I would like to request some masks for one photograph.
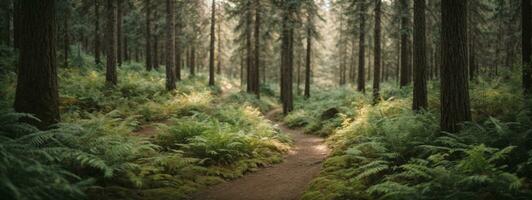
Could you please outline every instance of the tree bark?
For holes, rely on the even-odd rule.
[[[215,43],[216,39],[215,35],[216,19],[216,7],[215,0],[212,0],[211,19],[210,36],[209,65],[209,83],[207,83],[211,86],[214,86],[215,84]]]
[[[441,10],[442,16],[442,56],[441,91],[441,130],[452,133],[458,132],[460,123],[471,120],[470,104],[468,86],[467,63],[467,1],[459,0],[446,0],[442,2]]]
[[[151,71],[154,67],[153,68],[152,53],[152,43],[151,24],[151,19],[152,21],[151,14],[151,0],[147,0],[145,1],[146,15],[146,37],[145,35],[146,45],[145,56],[146,56],[145,60],[146,64],[146,69],[147,71]]]
[[[414,68],[414,80],[413,103],[413,110],[418,111],[427,108],[428,104],[427,91],[427,82],[426,77],[427,73],[426,68],[427,68],[426,49],[426,18],[425,20],[426,0],[415,0],[414,3]]]
[[[410,58],[409,51],[410,50],[409,45],[409,32],[410,28],[409,23],[409,7],[408,0],[400,0],[401,12],[401,53],[400,52],[401,59],[400,82],[401,87],[407,86],[411,81],[411,76],[409,72],[411,67],[409,62]]]
[[[176,81],[180,81],[181,79],[181,73],[182,53],[182,43],[179,38],[180,38],[180,36],[182,28],[181,13],[178,13],[178,15],[176,23],[176,32],[175,49],[176,53],[175,57],[176,59],[175,63],[176,63],[174,71],[175,79]]]
[[[284,1],[285,6],[285,10],[283,10],[282,22],[281,45],[282,62],[281,69],[281,84],[283,109],[283,113],[286,115],[293,110],[293,83],[292,79],[293,73],[293,26],[292,24],[293,6],[288,3]]]
[[[305,79],[305,83],[304,96],[306,99],[310,98],[310,84],[311,72],[312,58],[311,60],[312,52],[312,37],[313,37],[311,25],[313,24],[313,17],[315,16],[310,15],[308,20],[307,31],[307,37],[306,56]]]
[[[176,64],[175,61],[175,12],[175,0],[166,0],[166,53],[166,62],[165,66],[166,76],[166,89],[170,91],[175,90],[176,88],[174,70]]]
[[[116,86],[118,81],[117,79],[116,64],[117,60],[116,59],[117,52],[116,45],[117,45],[116,22],[117,17],[116,14],[116,2],[113,0],[107,0],[106,11],[107,18],[106,31],[106,51],[107,57],[106,72],[106,84],[110,86]]]
[[[217,43],[218,41],[217,48],[217,74],[220,75],[221,75],[222,71],[222,40],[221,36],[222,28],[221,30],[222,16],[220,11],[219,16],[219,23],[217,23]],[[222,7],[218,8],[221,9],[221,8]]]
[[[365,22],[366,9],[365,6],[365,0],[359,0],[359,5],[360,11],[359,9],[360,15],[359,13],[360,18],[359,23],[359,62],[358,75],[358,79],[357,90],[364,93],[365,91]]]
[[[254,37],[255,41],[254,52],[254,62],[252,66],[253,70],[252,71],[251,77],[252,85],[251,89],[254,94],[255,94],[257,98],[260,98],[260,70],[259,72],[260,66],[260,49],[261,51],[260,42],[260,34],[261,18],[260,14],[261,10],[260,0],[256,0],[255,11]]]
[[[196,53],[195,44],[192,44],[192,46],[190,50],[190,64],[189,68],[190,72],[190,76],[193,77],[195,76],[196,60]]]
[[[17,83],[14,107],[16,112],[33,114],[42,121],[39,122],[27,119],[29,123],[33,124],[42,129],[46,129],[51,125],[60,121],[58,88],[55,46],[55,0],[26,0],[17,2],[16,12],[18,17],[16,26],[19,40],[18,46],[20,51],[19,58],[19,66],[17,76]]]
[[[100,5],[99,0],[94,0],[95,12],[95,28],[94,41],[95,61],[96,64],[101,64],[101,48],[100,29]]]
[[[67,10],[65,14],[65,18],[63,20],[63,67],[68,67],[69,65],[68,61],[70,44],[69,31],[69,25],[68,20],[70,16],[69,15],[69,11]]]
[[[117,0],[117,23],[116,27],[117,31],[117,62],[118,66],[121,66],[123,62],[123,35],[122,28],[123,20],[122,22],[123,14],[123,0]]]
[[[380,78],[381,72],[381,17],[382,13],[381,8],[382,4],[381,0],[376,0],[375,3],[376,3],[375,8],[375,25],[374,32],[375,30],[374,37],[375,37],[374,42],[374,70],[373,91],[373,95],[374,101],[375,103],[379,101],[380,97],[380,82],[381,76]]]
[[[251,79],[253,71],[253,61],[252,40],[252,20],[251,5],[251,1],[249,1],[248,4],[248,10],[246,14],[245,40],[246,56],[246,87],[248,93],[253,93],[252,87],[253,81],[251,81]]]
[[[160,65],[159,50],[159,37],[156,33],[153,37],[153,47],[152,63],[153,63],[152,65],[155,70],[158,70]]]

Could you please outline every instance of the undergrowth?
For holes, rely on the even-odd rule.
[[[249,95],[237,93],[224,96],[220,87],[207,87],[206,79],[201,76],[186,79],[178,83],[176,91],[166,92],[164,73],[157,71],[147,72],[135,62],[123,66],[118,70],[119,84],[113,88],[105,87],[105,71],[97,67],[81,67],[63,68],[59,70],[60,109],[63,123],[56,125],[47,131],[41,131],[28,124],[20,122],[19,118],[34,118],[26,114],[16,114],[11,107],[14,99],[15,85],[15,74],[10,72],[1,73],[0,118],[0,148],[2,156],[0,160],[0,197],[11,199],[183,199],[200,188],[242,176],[247,172],[281,161],[291,142],[288,137],[266,120],[261,113],[269,110],[276,104],[274,97],[265,96],[260,100]],[[159,124],[153,137],[136,136],[133,132],[141,130],[146,124]],[[221,78],[218,82],[226,87],[233,87],[229,79]]]
[[[530,199],[532,195],[530,187],[532,151],[531,121],[521,104],[514,102],[522,102],[517,76],[509,80],[497,79],[493,80],[477,79],[471,86],[471,102],[475,121],[465,123],[461,132],[456,134],[443,133],[439,131],[439,92],[437,88],[438,83],[429,83],[429,109],[419,113],[411,112],[411,100],[408,89],[394,89],[388,85],[384,87],[382,101],[376,105],[372,105],[367,96],[347,89],[339,91],[322,92],[308,102],[302,100],[297,102],[300,109],[284,119],[295,126],[303,126],[312,131],[315,123],[322,124],[316,129],[321,135],[324,130],[329,131],[328,143],[333,149],[333,154],[325,162],[320,176],[314,180],[303,198],[311,200],[336,199]],[[335,108],[340,111],[331,119],[319,122],[329,108]],[[320,97],[333,97],[319,101]]]

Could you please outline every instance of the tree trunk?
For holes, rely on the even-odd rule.
[[[153,38],[153,53],[152,57],[153,56],[152,60],[153,64],[152,65],[155,70],[158,70],[160,65],[159,52],[159,37],[156,33]]]
[[[94,0],[95,12],[95,28],[94,41],[95,61],[96,64],[100,64],[101,62],[101,48],[100,29],[100,7],[99,0]]]
[[[146,38],[145,36],[146,44],[146,48],[145,52],[146,60],[145,58],[146,65],[146,69],[147,71],[151,71],[154,67],[153,68],[152,53],[152,43],[151,24],[151,19],[152,21],[151,14],[151,0],[147,0],[145,1],[146,15]]]
[[[246,24],[245,37],[246,59],[246,68],[247,76],[246,74],[247,79],[246,83],[246,88],[248,93],[253,93],[252,87],[253,81],[251,81],[251,77],[253,73],[253,64],[252,37],[252,15],[250,7],[251,7],[251,1],[249,1],[248,4],[249,9],[248,10],[246,14]]]
[[[442,2],[441,10],[442,16],[442,56],[441,91],[441,130],[452,133],[458,132],[460,123],[471,120],[470,104],[468,88],[467,61],[467,1],[459,0],[446,0]]]
[[[117,81],[116,62],[117,62],[116,57],[117,51],[116,47],[117,43],[116,34],[116,2],[113,0],[107,0],[106,11],[107,18],[106,25],[106,51],[107,57],[106,72],[106,85],[113,86],[117,85],[118,79]]]
[[[207,83],[211,86],[215,86],[215,43],[216,39],[215,35],[216,20],[216,7],[215,0],[212,0],[211,18],[210,35],[210,39],[209,60],[209,83]]]
[[[16,13],[18,13],[17,25],[18,33],[20,54],[19,55],[19,66],[17,76],[17,80],[16,93],[14,107],[16,112],[33,114],[42,121],[38,122],[34,120],[28,121],[40,128],[44,129],[60,121],[59,104],[55,47],[55,0],[23,0],[18,2]]]
[[[195,44],[192,44],[192,46],[190,50],[190,67],[189,65],[190,72],[190,76],[193,77],[195,76],[196,60],[196,55]]]
[[[65,16],[65,17],[63,20],[63,60],[63,67],[67,67],[69,66],[68,61],[70,44],[68,20],[70,16],[68,11],[66,11]]]
[[[528,99],[532,97],[532,12],[531,14],[532,9],[531,0],[522,0],[521,4],[522,10],[522,42],[523,76],[523,86],[525,95]]]
[[[222,29],[221,31],[222,17],[220,13],[219,16],[219,23],[217,23],[217,42],[218,40],[217,49],[217,74],[220,75],[221,75],[222,71],[222,45],[222,40],[221,35]],[[222,7],[218,8],[221,9],[221,8]]]
[[[400,0],[401,12],[401,48],[401,59],[400,82],[400,86],[403,87],[408,85],[411,81],[409,72],[411,67],[409,64],[410,64],[409,60],[410,56],[409,54],[410,50],[409,45],[409,29],[410,31],[409,22],[409,7],[408,0]]]
[[[261,18],[260,14],[261,10],[260,0],[256,0],[255,11],[254,37],[255,41],[254,52],[254,63],[252,66],[253,70],[252,71],[251,77],[252,85],[251,89],[254,94],[255,94],[257,98],[260,98],[260,70],[259,72],[260,66],[260,34]]]
[[[374,42],[374,70],[373,91],[373,95],[374,101],[375,103],[379,101],[380,97],[380,82],[381,76],[380,78],[381,72],[381,17],[382,13],[381,8],[382,3],[381,0],[376,0],[375,11],[375,25],[374,32],[375,30],[374,37],[375,37]]]
[[[121,66],[123,61],[123,48],[122,44],[123,38],[122,27],[123,7],[123,0],[117,0],[117,23],[116,27],[117,31],[117,60],[118,66]]]
[[[281,42],[282,66],[281,64],[282,72],[281,70],[282,88],[281,86],[282,94],[283,112],[285,115],[289,113],[293,110],[293,91],[292,87],[293,65],[293,36],[294,32],[293,30],[292,23],[293,5],[285,5],[289,8],[283,11],[282,25]],[[288,4],[285,0],[284,4]]]
[[[364,93],[365,91],[365,22],[366,9],[365,6],[365,0],[359,0],[360,15],[359,28],[359,62],[358,75],[358,79],[357,90]]]
[[[312,36],[313,38],[311,26],[313,23],[313,17],[315,16],[310,15],[308,20],[307,35],[307,41],[306,56],[306,60],[305,65],[306,63],[305,76],[305,85],[304,96],[306,99],[310,98],[310,82],[312,59],[311,60],[312,52]]]
[[[129,62],[131,58],[130,59],[130,55],[128,39],[127,37],[123,36],[123,61],[128,62]]]
[[[426,109],[428,105],[427,90],[426,70],[427,66],[426,53],[426,18],[425,20],[426,0],[415,0],[414,3],[414,68],[414,80],[413,103],[413,110],[418,111],[424,109]]]
[[[357,59],[356,48],[356,41],[357,39],[356,34],[352,34],[351,39],[351,60],[349,74],[349,80],[352,85],[354,85],[356,82],[356,72],[357,68],[356,61],[358,58]]]
[[[170,91],[175,90],[176,88],[174,70],[176,64],[175,61],[175,13],[174,15],[175,9],[175,0],[166,0],[166,53],[166,62],[165,66],[166,78],[166,89]]]
[[[182,22],[180,16],[181,15],[179,12],[176,23],[176,35],[177,39],[175,41],[175,67],[174,72],[176,82],[181,80],[181,73],[182,53],[182,44],[179,38],[179,37],[181,33],[182,26]]]

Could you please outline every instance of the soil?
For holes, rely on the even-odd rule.
[[[292,137],[294,141],[294,145],[290,152],[285,157],[284,162],[274,165],[269,168],[265,168],[249,174],[241,178],[220,184],[203,190],[193,195],[193,199],[198,200],[299,200],[308,187],[310,182],[318,175],[324,160],[328,155],[330,151],[324,142],[323,138],[316,136],[304,134],[302,130],[295,129],[291,129],[282,124],[277,124],[282,131]],[[280,112],[280,108],[267,113],[266,117],[275,123],[275,118]]]

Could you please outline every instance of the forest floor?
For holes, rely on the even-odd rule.
[[[273,123],[277,123],[281,131],[289,135],[294,141],[294,145],[282,163],[266,168],[262,169],[238,179],[210,187],[200,191],[193,196],[196,200],[232,200],[236,199],[257,200],[295,200],[299,199],[307,188],[309,184],[319,173],[323,162],[330,152],[323,138],[312,135],[304,134],[302,130],[289,128],[283,124],[278,123],[277,117],[281,111],[280,109],[275,109],[264,115]]]

